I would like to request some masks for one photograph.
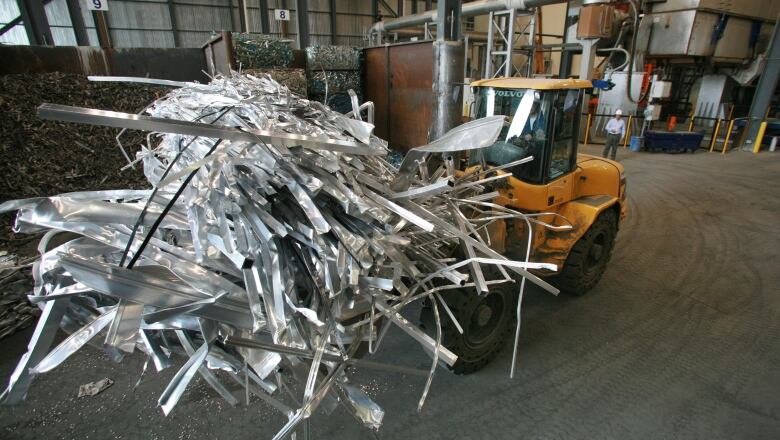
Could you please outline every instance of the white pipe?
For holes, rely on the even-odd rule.
[[[545,5],[559,3],[565,3],[567,0],[481,0],[468,3],[462,4],[461,17],[467,17],[484,15],[493,11],[508,10],[513,9],[524,10]],[[418,26],[427,23],[437,21],[437,10],[433,9],[422,13],[400,17],[375,23],[368,31],[368,35],[409,27]]]

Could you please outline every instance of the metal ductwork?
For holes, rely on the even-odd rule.
[[[483,0],[463,4],[462,7],[461,17],[467,17],[484,15],[494,11],[508,10],[512,9],[525,10],[550,4],[565,3],[567,0]],[[369,29],[369,35],[422,25],[436,21],[437,17],[437,11],[435,9],[421,13],[377,22]]]

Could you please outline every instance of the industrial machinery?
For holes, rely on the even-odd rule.
[[[538,219],[554,226],[553,228],[538,227],[529,232],[530,223],[499,220],[490,225],[488,232],[493,249],[514,260],[526,260],[529,256],[536,261],[557,264],[558,273],[539,273],[563,291],[573,295],[583,295],[596,285],[607,267],[621,220],[626,214],[626,182],[623,166],[613,161],[578,153],[578,138],[581,103],[586,90],[592,88],[591,81],[570,79],[497,78],[473,82],[476,118],[504,114],[508,120],[496,143],[471,155],[466,162],[464,173],[512,174],[489,190],[500,194],[492,203],[539,215]],[[460,356],[453,369],[456,373],[467,374],[481,369],[495,357],[507,340],[515,323],[516,286],[504,283],[492,287],[485,296],[464,289],[446,292],[445,299],[462,328],[462,333],[452,320],[446,319],[442,329],[444,345]],[[429,310],[423,309],[423,323],[430,319]]]

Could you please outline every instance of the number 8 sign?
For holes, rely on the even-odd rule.
[[[84,0],[86,3],[88,11],[89,10],[106,11],[109,9],[108,4],[108,0]]]
[[[285,9],[275,9],[274,12],[275,19],[279,21],[289,21],[290,19],[290,11]]]

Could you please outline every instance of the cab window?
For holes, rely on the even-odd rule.
[[[576,132],[578,117],[578,106],[577,106],[579,90],[561,90],[558,94],[554,107],[556,111],[554,123],[552,128],[553,132],[553,141],[551,147],[548,171],[548,179],[551,180],[568,173],[572,171],[575,161],[575,150]]]
[[[482,150],[472,153],[470,163],[484,162],[495,165],[501,165],[533,155],[535,159],[528,163],[512,167],[511,172],[516,178],[533,183],[541,183],[543,176],[544,152],[547,139],[547,125],[551,118],[550,109],[554,95],[553,93],[527,89],[505,89],[483,88],[479,93],[476,100],[476,118],[494,115],[507,115],[508,119],[495,144]]]

